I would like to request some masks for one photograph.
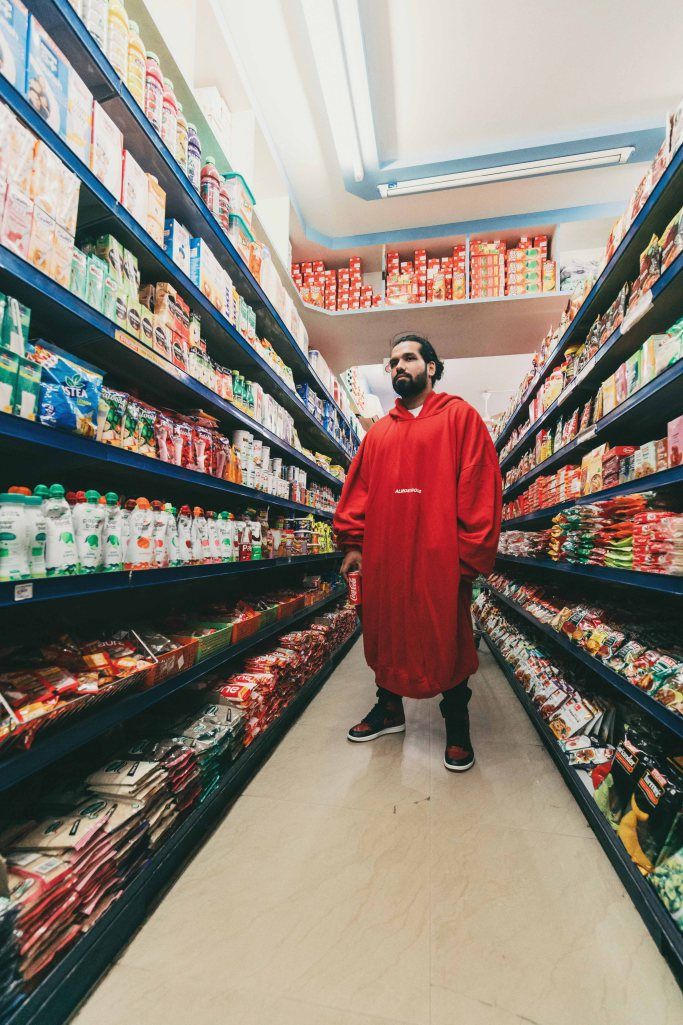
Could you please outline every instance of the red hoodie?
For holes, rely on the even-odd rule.
[[[458,397],[431,392],[417,418],[400,402],[369,431],[351,465],[334,519],[342,547],[363,549],[363,627],[365,655],[376,676],[377,684],[395,693],[414,698],[430,697],[456,686],[477,670],[478,662],[470,621],[471,582],[479,573],[488,574],[494,563],[501,521],[501,477],[495,449],[483,421],[474,408]]]

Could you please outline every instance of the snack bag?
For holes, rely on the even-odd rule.
[[[115,390],[103,384],[101,391],[98,406],[98,417],[97,440],[101,442],[119,447],[121,446],[122,424],[128,399],[127,394]]]
[[[140,402],[137,430],[138,453],[155,459],[157,455],[155,428],[157,413],[153,408],[141,403]]]
[[[102,374],[93,366],[76,360],[55,346],[39,341],[28,358],[42,367],[39,420],[43,424],[92,438],[96,437],[99,398],[103,380]]]

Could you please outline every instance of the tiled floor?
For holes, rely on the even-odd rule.
[[[408,733],[361,745],[347,743],[344,730],[367,710],[374,695],[359,643],[281,744],[75,1019],[76,1025],[462,1025],[577,1025],[671,1025],[683,1021],[683,998],[618,879],[489,653],[483,649],[471,707],[478,762],[466,776],[448,775],[442,766],[443,726],[436,701],[407,703]]]

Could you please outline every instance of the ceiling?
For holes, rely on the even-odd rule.
[[[378,166],[366,167],[365,182],[355,183],[340,163],[301,0],[260,0],[257,6],[244,0],[213,0],[221,8],[246,71],[251,100],[288,181],[299,221],[293,233],[295,242],[307,237],[327,246],[343,248],[388,239],[398,230],[446,226],[449,234],[470,230],[473,222],[512,227],[617,214],[644,170],[639,161],[650,158],[662,135],[666,114],[678,104],[683,82],[672,48],[673,26],[683,27],[681,0],[659,0],[656,17],[649,18],[640,0],[576,0],[571,4],[557,0],[527,0],[519,4],[465,0],[358,0]],[[499,164],[539,147],[585,151],[613,145],[615,139],[637,145],[636,154],[627,165],[372,201],[376,193],[377,176],[433,174],[437,164],[457,161],[481,166],[492,153]]]

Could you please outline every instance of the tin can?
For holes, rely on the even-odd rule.
[[[348,581],[349,597],[353,605],[360,606],[362,603],[361,573],[358,571],[354,571],[348,574]]]

